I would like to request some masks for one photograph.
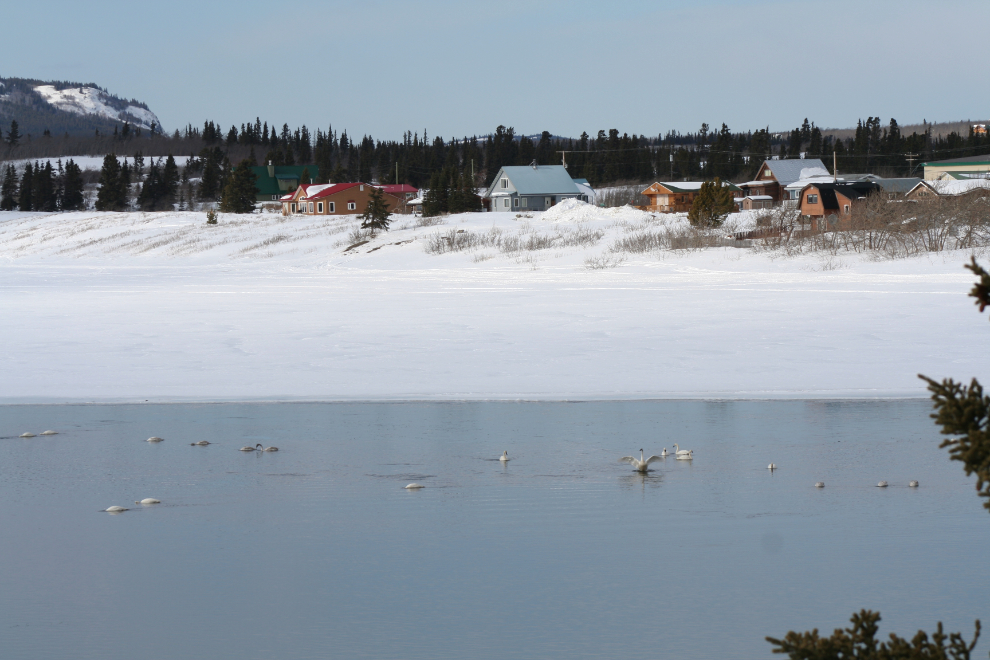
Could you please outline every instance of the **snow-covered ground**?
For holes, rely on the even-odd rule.
[[[77,213],[60,215],[0,213],[0,401],[239,399],[552,399],[678,397],[836,397],[925,396],[916,373],[963,378],[988,375],[990,325],[965,296],[974,278],[961,267],[969,256],[958,251],[884,262],[857,255],[788,257],[730,247],[691,251],[614,252],[618,241],[682,226],[685,218],[567,203],[528,218],[504,213],[453,215],[437,226],[416,226],[417,218],[397,216],[392,230],[354,248],[356,219],[222,215],[218,226],[206,226],[203,213]],[[746,229],[752,218],[737,214],[734,229]],[[447,252],[452,242],[469,248]]]
[[[121,111],[111,105],[109,96],[101,90],[91,87],[75,87],[58,90],[52,85],[38,85],[34,89],[51,105],[61,110],[81,115],[95,115],[121,121],[127,121],[146,129],[150,129],[153,124],[160,129],[161,125],[156,115],[148,109],[133,105],[127,105]]]
[[[105,155],[94,156],[64,156],[60,158],[63,164],[70,159],[83,170],[101,171]],[[18,172],[22,172],[25,164],[39,162],[43,164],[48,160],[54,165],[59,158],[39,158],[35,159],[23,159],[4,161],[0,161],[0,167],[5,167],[13,164]],[[190,157],[174,155],[174,160],[179,167],[184,167]],[[121,163],[126,162],[133,166],[133,157],[117,156]],[[151,157],[145,155],[144,160],[145,169],[149,166]],[[162,156],[161,158],[163,165],[166,157]],[[158,156],[153,157],[158,160]]]

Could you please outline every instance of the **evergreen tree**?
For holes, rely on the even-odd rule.
[[[442,195],[440,191],[441,185],[441,176],[439,172],[435,172],[430,176],[429,187],[426,193],[423,202],[422,214],[426,217],[431,217],[439,215],[444,212]]]
[[[48,161],[44,167],[36,162],[32,182],[33,191],[31,196],[33,210],[48,212],[53,212],[57,210],[57,199],[55,187],[54,174],[50,161]]]
[[[203,161],[203,171],[199,190],[200,200],[208,202],[212,202],[216,200],[220,191],[221,166],[221,162],[223,158],[223,151],[218,147],[205,150],[200,156]]]
[[[16,170],[13,165],[8,165],[4,172],[2,183],[0,183],[0,210],[5,211],[11,211],[16,209],[18,205],[18,186]]]
[[[105,156],[100,177],[100,186],[96,202],[96,209],[102,211],[119,211],[124,209],[126,201],[124,189],[120,186],[120,164],[117,160],[116,155],[111,153]]]
[[[243,159],[233,171],[224,188],[220,204],[220,211],[227,213],[250,213],[254,211],[255,203],[259,191],[256,185],[257,177],[252,170],[249,161]]]
[[[304,168],[300,176],[300,185],[306,185],[312,183],[312,178],[308,167],[304,167]]]
[[[364,213],[358,217],[362,220],[361,228],[370,228],[374,231],[382,230],[387,231],[390,221],[390,212],[382,191],[379,187],[372,186],[370,193],[370,198]]]
[[[30,163],[26,163],[22,176],[19,191],[18,208],[22,211],[29,211],[33,210],[32,196],[33,190],[33,169]]]
[[[176,162],[172,154],[169,153],[162,171],[161,196],[159,203],[165,210],[172,210],[177,196],[180,177]]]
[[[138,207],[143,211],[154,211],[160,209],[159,203],[163,196],[163,184],[159,162],[152,157],[149,162],[149,169],[137,198]]]
[[[693,203],[688,215],[688,219],[693,226],[700,227],[719,227],[729,213],[735,210],[735,203],[730,190],[717,178],[703,183]]]
[[[125,157],[120,170],[119,180],[118,184],[123,196],[123,205],[125,210],[130,207],[131,177],[131,169]]]
[[[65,166],[61,207],[65,211],[80,210],[84,208],[83,183],[81,168],[70,158]]]
[[[15,147],[19,142],[21,135],[19,129],[18,124],[16,120],[12,120],[7,136],[6,141],[10,147]]]

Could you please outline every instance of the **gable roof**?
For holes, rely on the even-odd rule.
[[[561,165],[546,165],[530,166],[503,166],[486,191],[486,196],[490,196],[498,182],[503,176],[508,178],[519,195],[537,195],[580,194],[579,190],[565,168]]]
[[[647,194],[652,187],[657,186],[662,187],[673,193],[685,193],[698,192],[705,181],[684,181],[682,182],[656,182],[649,187],[643,194]],[[723,181],[721,185],[731,191],[741,191],[741,188],[727,181]]]
[[[796,159],[768,160],[764,161],[765,166],[771,171],[774,177],[783,187],[801,179],[815,176],[828,175],[828,171],[824,163],[820,159],[814,158],[812,159]]]
[[[937,196],[957,196],[981,189],[986,190],[990,193],[990,180],[984,179],[969,179],[965,180],[941,180],[936,182],[928,181],[921,181],[907,192],[913,192],[919,187],[923,186],[928,188],[934,192]]]
[[[820,194],[824,209],[829,210],[836,210],[840,209],[836,193],[841,194],[851,200],[863,199],[870,193],[880,189],[876,183],[865,181],[863,182],[837,183],[816,183],[810,185],[805,187],[813,187],[817,188]],[[806,198],[802,194],[802,200]]]
[[[302,165],[300,166],[273,166],[275,176],[269,176],[269,166],[252,166],[251,171],[257,176],[256,185],[259,191],[259,195],[282,195],[286,194],[286,189],[279,186],[279,180],[290,182],[290,186],[299,181],[304,170],[308,170],[312,180],[316,180],[320,169],[315,165]]]
[[[330,184],[325,186],[320,186],[321,189],[317,192],[313,194],[306,194],[309,200],[325,198],[339,193],[360,185],[368,185],[361,182],[354,182],[352,183],[348,183]]]

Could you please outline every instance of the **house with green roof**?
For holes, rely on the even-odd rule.
[[[951,176],[954,173],[979,174],[990,175],[990,154],[970,156],[931,162],[926,162],[921,164],[924,168],[924,178],[929,181],[942,178],[943,173]]]
[[[294,192],[302,184],[308,184],[318,180],[319,172],[317,165],[284,166],[268,164],[270,165],[250,168],[257,177],[256,185],[258,189],[257,201],[278,201],[282,196]],[[302,181],[304,174],[308,175],[308,180]]]
[[[689,212],[698,193],[705,181],[684,182],[656,182],[641,193],[648,198],[649,203],[643,210],[666,213]],[[743,192],[741,188],[729,182],[721,182],[722,186],[730,191],[735,199],[743,198]]]

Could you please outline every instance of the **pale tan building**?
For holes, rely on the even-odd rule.
[[[990,154],[972,156],[922,163],[924,170],[924,178],[931,181],[941,178],[943,174],[977,174],[984,173],[990,176]]]

